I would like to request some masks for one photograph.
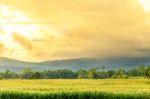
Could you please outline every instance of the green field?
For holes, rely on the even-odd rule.
[[[150,99],[150,80],[148,79],[115,79],[95,80],[64,80],[59,79],[55,80],[0,80],[0,99],[67,99],[65,98],[72,99]]]

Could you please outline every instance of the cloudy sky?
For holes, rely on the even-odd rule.
[[[0,0],[0,57],[7,57],[25,61],[39,61],[60,59],[64,59],[84,57],[97,57],[101,58],[126,57],[146,57],[150,55],[150,0]]]

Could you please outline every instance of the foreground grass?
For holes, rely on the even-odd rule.
[[[150,99],[150,98],[149,94],[117,94],[102,92],[69,92],[53,93],[45,93],[43,94],[39,93],[35,93],[19,92],[0,92],[0,99]]]
[[[150,80],[146,79],[136,79],[116,80],[112,79],[100,80],[64,80],[58,79],[60,80],[0,80],[0,99],[150,99]]]

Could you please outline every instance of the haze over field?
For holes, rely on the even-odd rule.
[[[6,57],[24,61],[35,61],[54,60],[76,58],[84,57],[105,58],[124,58],[128,57],[132,58],[137,57],[142,58],[149,57],[150,53],[150,6],[149,8],[150,0],[74,0],[76,1],[70,0],[0,0],[0,57]]]

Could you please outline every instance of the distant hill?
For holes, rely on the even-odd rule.
[[[122,68],[126,68],[124,69],[130,68],[141,65],[149,65],[150,63],[150,59],[149,57],[143,58],[118,58],[112,59],[114,58],[108,59],[91,58],[80,58],[76,59],[60,60],[51,61],[37,62],[26,62],[13,59],[12,59],[1,57],[0,60],[0,71],[5,71],[7,69],[14,71],[19,71],[23,69],[28,67],[33,69],[36,70],[42,70],[53,69],[51,70],[60,69],[68,69],[75,70],[82,69],[99,68],[100,70],[101,66],[106,66],[106,69],[111,69]]]

